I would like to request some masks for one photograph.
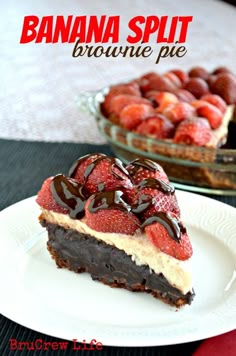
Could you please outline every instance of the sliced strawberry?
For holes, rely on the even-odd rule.
[[[44,182],[37,196],[36,201],[41,207],[45,209],[54,211],[55,212],[64,214],[68,214],[68,209],[64,208],[55,202],[54,198],[53,197],[51,189],[51,185],[53,178],[54,177],[48,177]]]
[[[174,125],[164,116],[159,114],[159,115],[149,118],[148,118],[142,122],[141,123],[136,129],[135,132],[139,133],[140,134],[152,137],[156,139],[164,139],[173,137],[174,129]]]
[[[143,104],[132,104],[124,107],[120,114],[120,122],[123,127],[129,130],[135,129],[140,122],[148,117],[153,116],[155,113],[154,109],[149,105]]]
[[[127,189],[132,188],[132,184],[128,173],[120,160],[116,158],[106,156],[102,154],[91,154],[83,157],[76,161],[72,167],[69,173],[70,176],[79,181],[80,184],[84,184],[84,186],[89,195],[95,193],[99,191],[119,189]]]
[[[140,226],[139,219],[129,210],[131,210],[129,206],[122,198],[124,192],[118,191],[111,191],[109,192],[103,192],[92,195],[88,200],[85,206],[86,224],[92,229],[97,231],[133,235]]]
[[[129,163],[129,164],[126,168],[132,178],[132,180],[134,184],[138,184],[144,180],[146,178],[153,178],[160,179],[167,183],[169,182],[169,180],[166,174],[161,166],[157,163],[146,158],[139,158],[135,160]]]
[[[186,260],[191,257],[193,252],[191,243],[185,229],[181,225],[180,221],[175,217],[173,215],[160,213],[159,217],[157,214],[157,221],[145,227],[145,230],[147,237],[151,242],[154,245],[158,248],[163,252],[177,259],[182,260]],[[177,229],[179,234],[179,238],[177,238],[176,234],[170,231],[171,229],[167,229],[167,225],[171,227],[172,223],[175,231]],[[146,223],[149,221],[147,219]]]
[[[212,128],[213,129],[217,129],[221,124],[223,119],[223,115],[221,111],[215,106],[207,102],[205,102],[205,105],[202,105],[198,108],[197,109],[198,116],[203,117],[205,117],[209,122]]]
[[[212,134],[209,122],[206,119],[202,118],[192,118],[181,122],[177,128],[175,133],[174,140],[175,143],[181,143],[189,145],[205,146],[210,140],[212,136]]]
[[[227,108],[227,104],[226,103],[219,95],[213,94],[206,94],[199,99],[205,101],[206,101],[215,106],[224,114]]]

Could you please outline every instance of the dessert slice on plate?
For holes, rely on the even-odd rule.
[[[40,222],[48,231],[48,250],[58,267],[63,267],[76,272],[88,272],[94,280],[100,281],[112,287],[120,287],[132,291],[138,291],[147,292],[169,304],[179,307],[185,304],[190,304],[194,297],[190,267],[192,252],[192,247],[186,229],[181,221],[180,211],[175,194],[174,187],[169,184],[169,180],[162,168],[156,163],[147,159],[137,159],[125,167],[120,160],[98,153],[83,156],[77,160],[71,168],[68,177],[61,174],[45,180],[37,197],[37,202],[41,208],[42,212],[39,218]]]

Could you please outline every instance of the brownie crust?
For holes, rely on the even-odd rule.
[[[61,226],[49,223],[45,219],[39,222],[48,230],[48,238],[47,247],[49,252],[59,268],[66,268],[77,273],[88,272],[93,280],[96,280],[112,287],[124,288],[130,291],[137,291],[150,293],[156,298],[160,299],[166,303],[173,306],[179,307],[185,304],[190,304],[194,297],[194,292],[188,292],[185,296],[180,291],[169,284],[165,277],[161,274],[157,274],[146,265],[138,266],[132,260],[124,251],[118,249],[114,246],[109,245],[89,235],[84,234],[72,229],[66,229]]]

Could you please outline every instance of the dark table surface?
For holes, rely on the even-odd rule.
[[[36,194],[40,188],[43,180],[47,177],[61,172],[66,173],[74,160],[85,154],[93,152],[102,152],[108,154],[113,154],[107,145],[96,145],[65,143],[53,143],[31,142],[0,140],[0,210],[18,201]],[[73,351],[71,342],[66,351],[11,351],[9,347],[9,340],[13,338],[19,341],[33,341],[37,339],[41,339],[48,342],[59,341],[61,340],[26,328],[0,315],[0,355],[49,355],[53,354],[60,355],[74,355],[80,353],[84,355],[96,353],[92,351]],[[96,351],[97,354],[108,355],[135,355],[139,356],[154,355],[191,355],[202,341],[195,342],[176,345],[156,347],[136,347],[132,348],[128,347],[108,347],[104,346],[102,351]],[[210,196],[215,199],[236,207],[236,197],[224,196]]]

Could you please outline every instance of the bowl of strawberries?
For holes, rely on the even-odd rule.
[[[224,67],[219,67],[210,72],[202,67],[193,67],[188,72],[181,69],[174,69],[162,74],[153,72],[145,74],[128,82],[116,84],[95,93],[86,95],[86,106],[95,117],[100,131],[110,144],[116,156],[126,162],[139,157],[146,157],[156,161],[162,165],[176,187],[190,190],[216,194],[236,195],[236,76],[228,69]]]

